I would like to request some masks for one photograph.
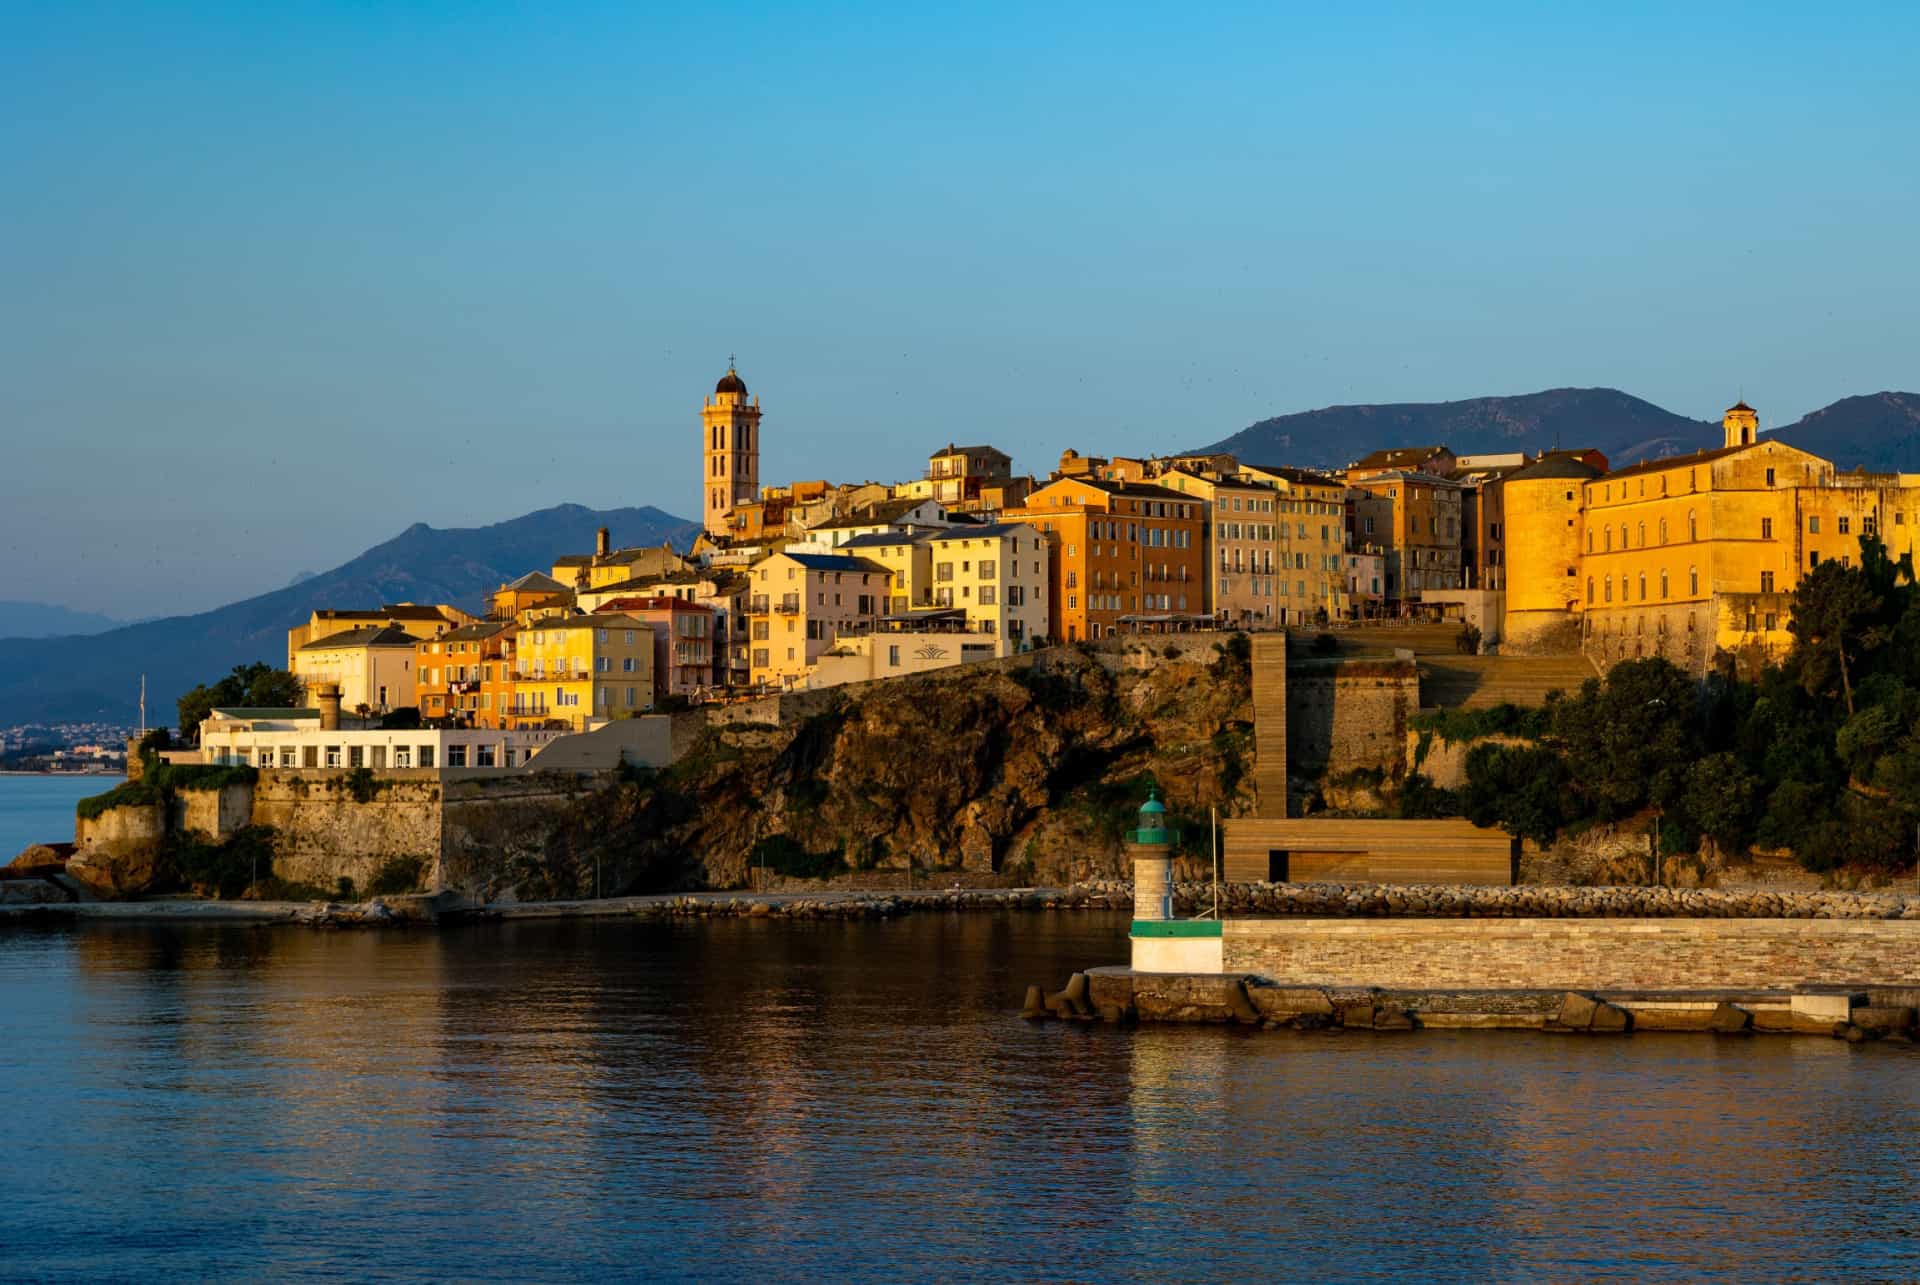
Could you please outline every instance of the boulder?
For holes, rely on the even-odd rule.
[[[1589,1029],[1596,1032],[1621,1033],[1631,1030],[1633,1023],[1632,1015],[1626,1010],[1610,1003],[1602,1002],[1595,1007]]]
[[[1355,1003],[1341,1006],[1340,1012],[1341,1026],[1357,1029],[1372,1029],[1375,1019],[1375,1007],[1370,1004]]]
[[[1596,1012],[1601,1005],[1601,1001],[1570,991],[1564,994],[1554,1020],[1559,1025],[1571,1030],[1585,1030],[1591,1027]]]
[[[1246,986],[1246,993],[1253,1006],[1263,1018],[1285,1022],[1303,1015],[1331,1016],[1335,1012],[1333,1003],[1324,991],[1309,987],[1283,987],[1253,983]]]
[[[1852,1024],[1872,1032],[1885,1033],[1905,1033],[1914,1029],[1916,1018],[1915,1008],[1882,1006],[1863,1006],[1854,1008],[1851,1015]]]
[[[28,845],[9,865],[0,869],[0,879],[38,878],[50,874],[62,872],[75,851],[74,845],[68,843]]]
[[[1134,1006],[1141,1021],[1227,1023],[1236,1020],[1230,992],[1241,987],[1239,977],[1177,974],[1140,974],[1135,976]]]
[[[50,881],[41,879],[11,878],[0,882],[0,905],[34,905],[65,904],[72,900],[66,891]]]
[[[1088,1001],[1095,1009],[1104,1012],[1109,1006],[1128,1011],[1133,1005],[1133,980],[1128,970],[1113,968],[1105,968],[1088,971]]]
[[[1389,1007],[1378,1007],[1374,1013],[1373,1030],[1412,1030],[1415,1024],[1411,1016],[1403,1008]]]
[[[1729,1034],[1744,1033],[1751,1030],[1753,1018],[1752,1013],[1729,1002],[1722,1002],[1717,1006],[1708,1022],[1708,1029],[1718,1034]]]
[[[114,852],[96,848],[83,849],[67,862],[66,873],[94,895],[104,900],[129,899],[154,891],[159,881],[160,873],[157,850],[132,846],[128,846]]]

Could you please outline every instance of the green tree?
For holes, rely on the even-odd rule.
[[[179,732],[182,743],[197,743],[199,726],[213,709],[222,707],[283,708],[298,706],[302,696],[301,682],[294,675],[261,662],[238,666],[211,686],[198,685],[178,699],[177,706]]]
[[[1795,641],[1790,663],[1798,670],[1804,689],[1811,695],[1832,694],[1836,680],[1848,715],[1856,713],[1851,673],[1859,655],[1880,645],[1888,635],[1877,619],[1884,602],[1871,588],[1866,571],[1829,560],[1814,568],[1796,587],[1792,596],[1789,629]]]
[[[1679,809],[1687,827],[1711,838],[1725,850],[1740,851],[1750,841],[1757,819],[1757,805],[1761,792],[1761,782],[1730,753],[1722,752],[1705,756],[1688,767]]]
[[[1469,751],[1466,762],[1467,784],[1460,795],[1464,814],[1478,826],[1498,826],[1513,835],[1529,838],[1543,846],[1551,844],[1568,817],[1565,810],[1569,772],[1562,754],[1548,747],[1482,743]]]
[[[1587,679],[1578,695],[1553,706],[1552,735],[1564,749],[1573,788],[1600,819],[1613,820],[1631,814],[1650,802],[1668,806],[1683,788],[1685,770],[1699,751],[1692,720],[1697,696],[1692,679],[1668,661],[1656,657],[1624,662],[1612,668],[1605,681]]]

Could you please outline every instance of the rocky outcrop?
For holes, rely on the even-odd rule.
[[[1197,836],[1211,806],[1230,816],[1251,811],[1249,692],[1246,662],[1186,650],[1144,669],[1110,665],[1088,650],[1049,649],[1025,665],[970,668],[821,693],[812,713],[788,722],[710,726],[675,765],[651,780],[619,788],[588,804],[601,853],[614,859],[613,888],[742,886],[757,864],[783,874],[825,873],[829,869],[967,868],[1050,885],[1121,874],[1120,832],[1132,823],[1150,780]],[[557,859],[576,864],[588,855],[584,849]]]

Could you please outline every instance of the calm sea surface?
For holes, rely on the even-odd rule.
[[[82,798],[108,791],[125,779],[121,776],[29,775],[0,775],[0,865],[4,865],[31,843],[72,842],[75,830],[74,805]]]
[[[1520,1034],[1292,1035],[1211,1029],[1028,1025],[1011,1014],[1023,985],[1122,956],[1124,921],[1118,914],[915,916],[887,923],[548,923],[386,933],[255,927],[0,928],[0,1084],[7,1085],[0,1278],[682,1278],[787,1280],[1670,1279],[1919,1279],[1920,1059],[1910,1049],[1809,1039],[1581,1038]]]

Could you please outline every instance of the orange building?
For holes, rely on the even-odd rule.
[[[416,692],[421,719],[428,721],[450,720],[475,728],[502,728],[501,714],[509,704],[514,636],[518,626],[512,621],[490,620],[467,625],[416,645]]]
[[[525,609],[542,606],[550,606],[563,611],[573,605],[574,591],[548,575],[536,571],[527,574],[508,584],[504,584],[491,595],[490,614],[497,619],[514,619]]]
[[[1130,630],[1170,628],[1210,622],[1205,595],[1204,539],[1205,503],[1155,484],[1096,480],[1085,476],[1060,478],[1033,492],[1022,507],[1002,513],[1003,520],[1025,522],[1043,531],[1051,544],[1050,634],[1057,642],[1099,638]]]

